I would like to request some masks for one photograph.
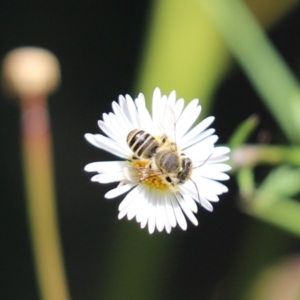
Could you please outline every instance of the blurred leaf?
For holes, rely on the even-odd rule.
[[[287,231],[300,237],[300,203],[294,200],[290,199],[282,199],[275,203],[263,212],[255,212],[255,216],[261,219],[277,226]]]
[[[237,172],[237,180],[241,197],[245,200],[251,199],[255,190],[255,184],[253,170],[250,168],[244,167]]]
[[[238,126],[228,142],[229,147],[232,149],[237,147],[241,145],[246,142],[246,141],[250,135],[257,126],[259,121],[259,119],[256,115],[252,115]]]
[[[271,172],[258,189],[253,195],[251,202],[244,203],[244,210],[248,213],[265,221],[269,222],[289,231],[294,234],[300,236],[300,203],[294,200],[290,199],[290,197],[300,192],[300,169],[293,169],[287,166],[281,166]],[[241,189],[244,189],[243,184]]]
[[[199,2],[211,18],[221,34],[229,48],[242,67],[252,83],[289,139],[295,142],[300,142],[300,89],[297,81],[292,73],[277,51],[273,46],[245,3],[239,0],[223,1],[225,0],[200,0]]]
[[[284,198],[293,196],[300,191],[300,169],[293,169],[287,166],[281,166],[270,172],[270,173],[260,186],[256,192],[251,202],[249,209],[250,212],[256,214],[260,214],[268,209],[278,201]]]

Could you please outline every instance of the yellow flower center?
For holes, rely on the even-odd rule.
[[[131,163],[134,168],[133,167],[134,173],[134,174],[138,179],[140,182],[146,185],[151,188],[154,188],[158,190],[163,191],[170,190],[171,186],[171,184],[167,182],[164,178],[160,170],[150,168],[151,159],[144,159],[142,160],[132,160]]]

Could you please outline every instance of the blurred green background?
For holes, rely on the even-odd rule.
[[[43,47],[53,52],[61,62],[62,82],[60,89],[50,97],[49,106],[52,128],[56,191],[60,231],[71,299],[109,299],[149,299],[278,300],[300,299],[300,205],[299,201],[300,179],[299,165],[300,159],[300,93],[298,80],[300,67],[300,7],[295,0],[253,0],[121,1],[107,1],[65,2],[55,3],[48,1],[38,3],[17,1],[0,3],[0,53],[1,57],[14,48],[27,45]],[[111,100],[116,100],[119,94],[130,93],[133,97],[143,91],[149,99],[156,85],[166,94],[175,89],[179,97],[189,100],[199,97],[204,110],[201,118],[208,114],[216,116],[214,124],[221,144],[229,144],[233,149],[231,163],[233,167],[231,179],[228,183],[229,193],[221,197],[220,203],[215,204],[213,214],[201,209],[197,215],[200,224],[197,228],[190,224],[186,233],[177,228],[171,234],[157,233],[151,236],[134,221],[117,221],[117,209],[120,199],[110,201],[103,199],[104,192],[113,187],[91,183],[90,174],[84,173],[83,168],[89,162],[112,159],[111,155],[90,146],[83,138],[85,132],[98,133],[96,122],[104,112],[111,111]],[[0,299],[40,299],[34,268],[27,217],[22,173],[20,115],[19,107],[1,94],[0,109],[0,159],[1,269]]]

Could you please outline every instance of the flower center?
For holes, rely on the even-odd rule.
[[[154,188],[161,191],[170,190],[171,186],[171,184],[166,181],[160,170],[151,168],[151,161],[150,159],[146,159],[144,160],[132,160],[131,163],[134,168],[134,174],[138,181],[146,185],[151,188]]]

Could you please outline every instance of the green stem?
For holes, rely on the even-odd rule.
[[[246,145],[241,147],[234,150],[231,157],[232,159],[232,165],[235,167],[254,167],[261,164],[266,164],[275,165],[285,163],[291,164],[295,166],[300,166],[300,146],[282,146],[274,145],[276,146],[268,145]]]
[[[244,167],[246,168],[243,168],[237,172],[237,179],[240,190],[241,197],[245,200],[251,199],[255,190],[255,183],[253,174],[253,170],[250,168]]]
[[[298,83],[291,71],[274,47],[271,44],[266,35],[247,7],[244,1],[236,0],[227,1],[221,0],[200,0],[199,2],[211,18],[233,54],[243,68],[252,83],[260,94],[263,100],[274,116],[285,133],[291,141],[300,143],[300,136],[299,132],[300,124],[300,91]]]
[[[270,206],[266,210],[252,211],[252,215],[262,220],[277,226],[299,237],[300,237],[300,206],[298,202],[294,200],[290,199],[282,199],[274,203]]]
[[[228,142],[228,146],[232,149],[233,149],[240,146],[245,143],[248,138],[257,126],[259,122],[259,118],[255,115],[252,115],[240,124],[235,131]]]

